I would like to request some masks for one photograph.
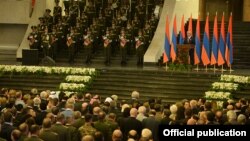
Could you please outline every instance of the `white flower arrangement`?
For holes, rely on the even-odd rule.
[[[233,75],[221,75],[220,80],[226,82],[233,82],[246,84],[250,83],[250,77],[249,76],[245,76]]]
[[[13,72],[20,73],[26,73],[41,74],[39,73],[46,74],[69,74],[76,75],[95,75],[96,73],[96,72],[95,68],[83,68],[65,67],[53,67],[35,66],[25,66],[7,65],[0,65],[0,72],[4,72],[13,73]]]
[[[82,83],[87,83],[91,81],[91,76],[86,76],[72,75],[68,75],[67,77],[66,75],[65,81],[67,82]]]
[[[85,85],[84,84],[70,83],[61,83],[59,87],[60,90],[67,91],[84,91],[85,89]]]
[[[208,91],[206,92],[205,93],[205,98],[207,99],[222,100],[227,100],[231,98],[232,96],[230,92],[218,92],[212,91]]]
[[[239,89],[239,84],[233,83],[218,82],[214,82],[212,85],[212,89],[215,90],[231,91],[235,91]]]

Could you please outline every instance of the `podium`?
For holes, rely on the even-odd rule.
[[[37,49],[23,49],[22,52],[22,65],[37,65],[39,64],[38,51]]]
[[[190,62],[190,58],[189,60],[190,55],[190,53],[189,55],[191,49],[194,49],[194,44],[177,44],[177,63],[182,64],[189,64]]]

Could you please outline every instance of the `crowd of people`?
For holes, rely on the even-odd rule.
[[[250,123],[250,109],[249,102],[243,98],[236,101],[230,100],[224,102],[222,108],[218,109],[216,102],[209,102],[202,98],[198,100],[189,100],[185,99],[179,102],[172,104],[162,103],[160,99],[149,99],[145,101],[140,100],[140,95],[138,91],[132,91],[130,100],[121,100],[117,95],[113,95],[104,99],[99,95],[76,93],[66,94],[63,92],[57,93],[48,90],[39,92],[34,88],[29,93],[23,94],[21,90],[7,89],[2,89],[0,100],[1,111],[0,134],[0,140],[15,141],[85,141],[159,141],[158,133],[159,125],[167,126],[176,125],[245,125]]]
[[[31,26],[32,31],[28,37],[31,49],[38,49],[42,52],[44,56],[48,56],[56,60],[58,54],[61,50],[66,49],[68,50],[68,63],[74,63],[74,58],[83,48],[86,53],[86,56],[82,56],[86,64],[90,64],[93,56],[99,50],[103,50],[105,57],[104,63],[108,66],[111,62],[111,56],[114,56],[118,54],[121,56],[121,64],[125,66],[127,59],[127,55],[136,54],[137,56],[137,64],[142,66],[143,60],[143,56],[149,45],[156,29],[158,23],[159,13],[159,7],[162,7],[163,1],[161,0],[133,0],[129,1],[117,0],[64,0],[64,10],[59,4],[60,0],[55,0],[55,6],[51,15],[51,9],[46,9],[44,15],[39,18],[40,22],[37,26]]]

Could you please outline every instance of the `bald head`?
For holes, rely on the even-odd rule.
[[[132,117],[136,117],[137,115],[137,109],[136,108],[132,108],[130,111],[130,116]]]
[[[94,107],[93,112],[94,115],[98,115],[101,110],[101,108],[99,107]]]
[[[148,139],[151,139],[152,138],[152,134],[151,130],[150,130],[146,128],[144,128],[141,133],[141,137]]]
[[[191,118],[187,121],[187,125],[196,125],[196,120],[192,118]]]
[[[94,141],[94,140],[93,136],[89,135],[87,135],[81,138],[83,139],[80,141]]]
[[[114,131],[112,135],[112,141],[122,141],[123,135],[121,131],[117,129],[115,130]]]
[[[128,134],[128,138],[138,139],[137,138],[137,131],[135,130],[130,130]]]

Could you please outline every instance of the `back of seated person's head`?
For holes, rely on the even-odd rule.
[[[64,114],[60,112],[60,113],[57,114],[56,120],[60,122],[63,122],[65,118]]]
[[[92,97],[93,96],[89,93],[86,93],[84,97],[84,100],[90,100]]]
[[[244,125],[246,122],[246,116],[244,114],[240,114],[237,118],[237,122],[242,125]]]
[[[168,109],[164,109],[163,113],[165,117],[169,118],[170,114],[171,116],[171,111]]]
[[[92,120],[92,115],[90,114],[86,114],[85,117],[85,122],[91,122]]]
[[[31,95],[37,95],[38,94],[38,90],[36,88],[32,88],[30,92]]]
[[[86,135],[82,137],[81,141],[95,141],[93,136],[89,135]]]
[[[137,116],[137,112],[138,112],[136,108],[132,108],[130,111],[130,116],[132,117],[136,117]]]
[[[22,104],[18,104],[16,105],[15,106],[16,110],[20,112],[23,108],[23,105]]]
[[[116,114],[114,113],[109,113],[108,118],[114,120],[116,119]]]
[[[214,121],[215,117],[214,113],[210,111],[207,111],[206,113],[206,117],[207,121],[211,121],[210,122]]]
[[[94,115],[98,115],[99,113],[100,111],[101,113],[101,108],[99,107],[94,107],[93,109],[93,113]]]
[[[138,110],[138,113],[145,115],[146,113],[146,107],[144,106],[140,106]]]
[[[128,133],[128,138],[131,138],[137,140],[138,139],[138,135],[136,130],[130,130]]]
[[[44,111],[47,109],[47,103],[45,102],[41,102],[40,105],[40,109]]]
[[[25,122],[28,126],[29,128],[32,124],[33,125],[36,123],[34,118],[32,117],[30,117],[26,119]]]
[[[149,116],[155,116],[156,115],[156,111],[153,109],[149,111]]]
[[[11,137],[12,141],[18,141],[21,137],[21,133],[18,129],[14,129],[11,133]]]
[[[12,119],[12,113],[9,111],[8,111],[4,113],[3,116],[3,121],[6,122],[12,122],[13,117]]]
[[[99,131],[98,131],[94,133],[94,140],[97,141],[103,141],[104,139],[103,133]]]
[[[247,104],[247,100],[245,98],[241,98],[239,101],[242,105],[246,105]]]
[[[188,118],[187,125],[196,125],[197,120],[196,120],[192,118],[190,118],[189,120]]]
[[[241,105],[238,101],[236,104],[235,102],[235,109],[237,110],[241,110]]]
[[[100,113],[99,111],[98,117],[99,121],[104,121],[106,116],[105,112],[101,111]]]
[[[46,91],[42,91],[40,94],[41,99],[45,99],[45,101],[48,97],[48,95]]]
[[[74,119],[78,119],[81,118],[81,112],[79,111],[74,111]]]
[[[159,104],[155,104],[154,108],[156,112],[160,112],[161,110],[161,105]]]
[[[131,94],[131,98],[138,99],[139,97],[139,92],[137,91],[133,91]]]
[[[211,111],[212,109],[212,103],[210,102],[205,102],[205,107],[204,107],[206,111]]]
[[[141,137],[147,139],[147,140],[152,139],[152,131],[146,128],[144,128],[141,133]]]
[[[51,119],[49,118],[45,118],[43,121],[42,127],[45,128],[50,128],[52,124],[51,121]]]
[[[28,129],[28,124],[27,123],[23,123],[19,125],[19,129],[22,134],[28,134],[29,128]]]
[[[31,126],[29,130],[31,134],[39,134],[40,128],[38,125],[35,124]]]
[[[60,109],[57,107],[53,107],[52,106],[51,111],[54,115],[57,115],[59,113]]]
[[[123,136],[122,132],[118,129],[117,129],[113,131],[112,137],[112,141],[122,141],[123,137]]]
[[[16,93],[16,98],[22,98],[22,91],[21,90],[17,90]]]

